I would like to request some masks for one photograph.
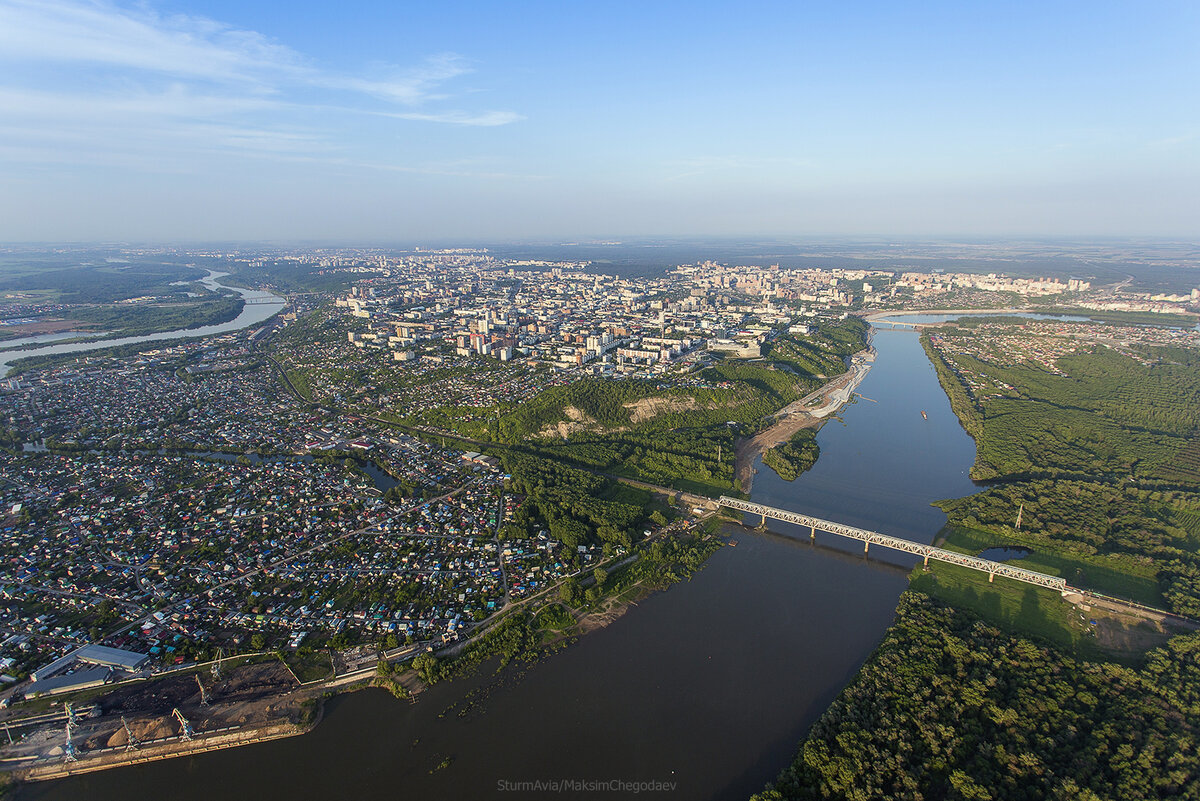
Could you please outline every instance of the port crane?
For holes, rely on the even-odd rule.
[[[214,680],[220,680],[222,676],[221,667],[221,663],[224,656],[224,648],[218,648],[216,660],[213,663],[211,669],[211,673]]]
[[[180,736],[182,740],[192,740],[194,732],[189,721],[183,715],[178,708],[174,708],[171,713],[179,722],[181,726],[181,732]]]
[[[208,691],[201,680],[199,674],[194,674],[196,682],[199,688],[201,695],[201,700],[200,705],[203,707],[208,707],[210,698]]]
[[[72,740],[74,726],[69,717],[66,724],[66,734],[64,748],[64,761],[69,762],[77,762],[77,757],[76,751]]]
[[[127,738],[126,743],[125,750],[130,751],[135,750],[140,747],[141,743],[135,736],[128,724],[126,718],[122,714],[121,721]]]

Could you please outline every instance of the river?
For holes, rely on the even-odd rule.
[[[208,276],[200,281],[213,291],[228,290],[238,294],[247,302],[240,314],[232,320],[219,324],[138,336],[99,340],[91,340],[36,347],[12,347],[17,341],[0,342],[0,378],[7,374],[12,361],[30,356],[66,354],[139,343],[223,334],[260,324],[281,310],[286,303],[285,299],[267,291],[225,286],[218,281],[230,273],[208,270]]]
[[[802,533],[776,524],[771,535],[730,527],[738,546],[722,548],[691,580],[645,600],[609,626],[527,670],[434,686],[413,705],[372,689],[333,699],[316,731],[302,737],[93,774],[22,788],[19,798],[106,801],[139,797],[182,799],[317,799],[629,797],[627,793],[500,792],[500,783],[558,779],[674,782],[674,792],[647,792],[648,797],[745,800],[785,767],[806,731],[869,656],[892,619],[913,558],[876,548],[866,559],[859,544],[819,533],[816,546]],[[818,432],[821,455],[814,469],[789,484],[762,467],[754,485],[753,500],[928,542],[946,520],[929,502],[975,491],[968,475],[975,446],[959,426],[913,331],[876,330],[877,359],[858,391],[868,398],[851,404]],[[450,708],[469,688],[495,683],[463,717]]]

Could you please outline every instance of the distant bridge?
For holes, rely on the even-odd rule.
[[[1068,589],[1065,579],[1028,570],[1008,564],[959,553],[916,542],[772,507],[722,496],[719,500],[720,505],[747,513],[761,515],[763,527],[769,518],[808,527],[814,540],[817,529],[864,542],[864,553],[868,552],[870,544],[874,544],[923,557],[925,566],[932,559],[973,569],[988,573],[990,583],[998,575],[1065,593]]]

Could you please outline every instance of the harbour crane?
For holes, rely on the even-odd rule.
[[[179,722],[181,726],[181,740],[191,740],[193,737],[193,730],[189,721],[183,715],[178,708],[174,708],[171,713]]]
[[[141,744],[132,731],[127,722],[126,718],[122,714],[121,721],[127,738],[126,743],[125,750],[128,751],[136,750]]]
[[[201,706],[206,707],[209,705],[209,695],[208,691],[201,680],[198,673],[194,674],[196,682],[199,688],[201,695]]]
[[[73,725],[69,718],[66,724],[66,736],[64,748],[64,761],[69,762],[77,762],[76,750],[72,741]]]

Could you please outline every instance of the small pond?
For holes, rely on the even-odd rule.
[[[1025,558],[1032,554],[1032,550],[1024,547],[998,546],[986,549],[977,555],[981,558],[1001,562],[1013,561]]]

